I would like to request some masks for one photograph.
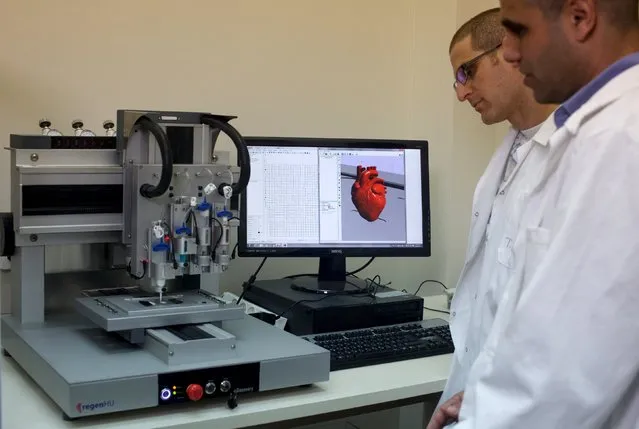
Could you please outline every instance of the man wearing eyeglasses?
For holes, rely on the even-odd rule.
[[[556,106],[537,104],[531,90],[524,85],[524,78],[516,64],[506,62],[503,57],[502,41],[506,33],[501,23],[500,9],[496,8],[481,13],[462,25],[453,37],[449,49],[451,62],[455,75],[454,90],[460,102],[468,102],[479,114],[484,124],[489,125],[508,121],[510,128],[501,145],[492,158],[477,186],[474,197],[468,247],[465,262],[451,307],[450,324],[455,350],[451,372],[438,407],[427,429],[439,429],[456,420],[463,400],[463,392],[470,371],[486,342],[514,269],[513,245],[520,221],[521,197],[545,162],[547,140],[555,129],[551,114]]]
[[[515,245],[516,267],[489,336],[469,373],[455,429],[639,429],[639,189],[639,0],[500,0],[502,22],[507,31],[502,47],[505,60],[517,65],[539,103],[562,103],[552,116],[556,129],[548,141],[546,162],[522,199],[522,221]]]

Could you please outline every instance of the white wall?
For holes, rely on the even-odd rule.
[[[456,282],[465,250],[470,200],[475,183],[495,145],[496,129],[484,127],[471,109],[456,102],[452,88],[452,74],[448,60],[448,43],[459,22],[479,10],[496,5],[497,1],[343,0],[306,1],[294,0],[236,0],[231,2],[216,0],[151,0],[95,2],[59,0],[53,4],[32,0],[5,2],[0,18],[0,144],[7,146],[9,133],[38,132],[38,118],[46,116],[68,134],[71,120],[80,116],[88,127],[100,132],[103,119],[113,118],[117,108],[206,111],[239,115],[234,124],[244,135],[290,135],[428,139],[432,145],[430,155],[433,257],[425,259],[378,259],[363,274],[378,275],[396,287],[414,291],[423,279],[436,279],[450,284]],[[316,260],[299,261],[269,260],[259,277],[270,278],[316,269]],[[235,292],[260,261],[256,259],[236,259],[222,284]],[[0,150],[0,210],[9,210],[8,153]],[[348,266],[357,268],[365,259],[353,259]],[[436,286],[421,292],[439,292]]]

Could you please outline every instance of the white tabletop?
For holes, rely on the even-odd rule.
[[[210,429],[213,420],[217,429],[238,428],[330,413],[427,395],[442,391],[447,378],[452,355],[445,355],[332,372],[329,381],[309,387],[276,392],[264,392],[238,398],[239,406],[233,410],[227,409],[225,401],[208,404],[201,403],[175,407],[157,408],[82,419],[72,422],[64,421],[60,410],[36,384],[10,358],[2,357],[2,429],[19,429],[106,428],[148,429],[155,428]],[[443,297],[434,297],[426,300],[427,307],[441,309],[445,302]],[[446,319],[446,314],[426,311],[425,318],[440,317]]]

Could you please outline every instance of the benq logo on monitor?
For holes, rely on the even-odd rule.
[[[82,403],[80,402],[76,404],[76,409],[78,413],[87,412],[91,412],[99,409],[106,408],[111,408],[115,406],[115,400],[105,400],[105,401],[89,403]]]
[[[343,253],[342,250],[338,249],[333,249],[329,252],[332,254],[341,254]]]

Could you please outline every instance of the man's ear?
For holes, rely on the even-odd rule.
[[[567,0],[564,5],[563,14],[566,30],[569,33],[568,36],[577,42],[582,43],[586,41],[592,34],[596,27],[598,18],[597,13],[597,0]]]

